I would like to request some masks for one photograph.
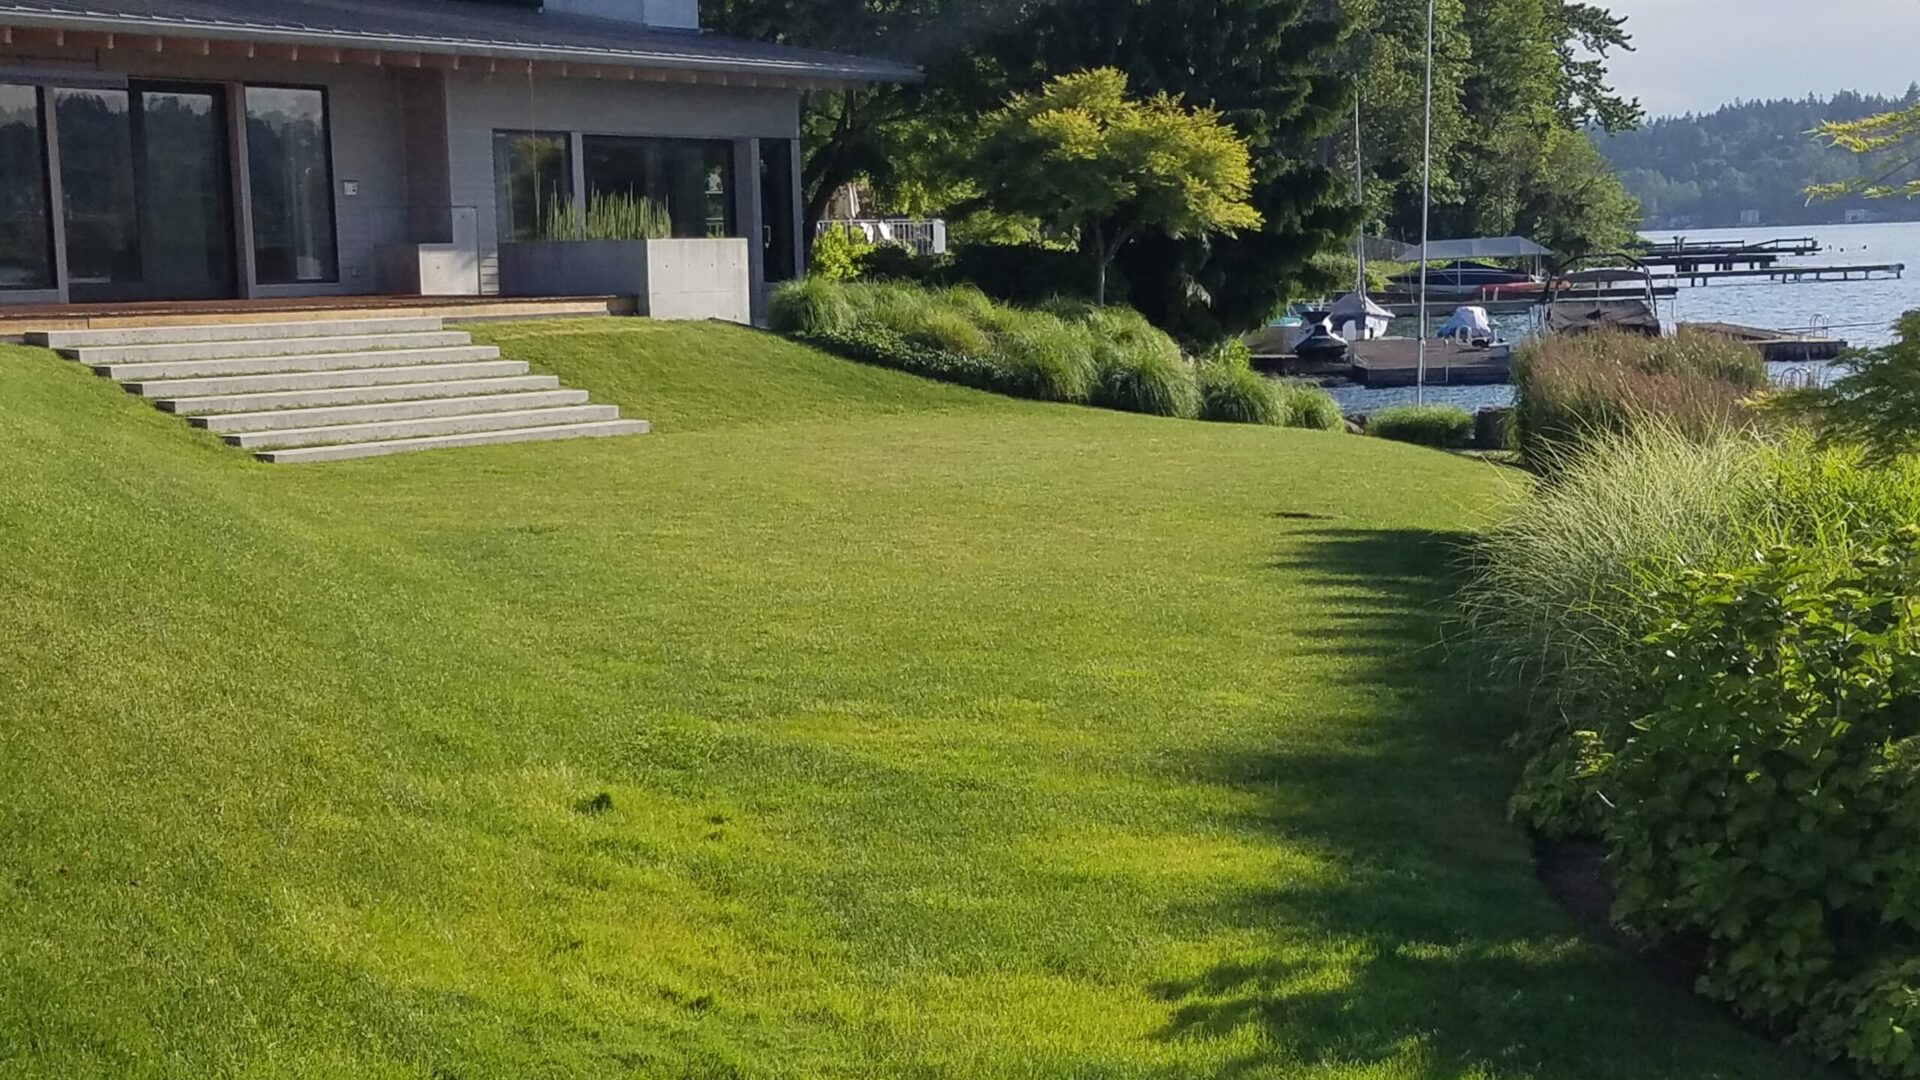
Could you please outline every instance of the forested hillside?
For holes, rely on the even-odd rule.
[[[1920,102],[1920,85],[1898,99],[1844,92],[1831,97],[1734,103],[1709,114],[1661,118],[1632,131],[1595,135],[1599,147],[1618,171],[1627,189],[1640,199],[1648,228],[1741,226],[1743,211],[1757,211],[1763,225],[1811,225],[1843,222],[1848,210],[1865,210],[1880,218],[1920,221],[1920,201],[1847,199],[1809,203],[1804,191],[1808,186],[1893,169],[1898,161],[1876,163],[1830,147],[1810,134],[1822,121],[1855,119]]]

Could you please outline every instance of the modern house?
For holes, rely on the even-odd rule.
[[[644,201],[677,239],[737,238],[753,296],[801,271],[799,121],[802,95],[812,90],[918,78],[917,70],[897,64],[724,38],[701,32],[694,0],[149,0],[0,0],[0,306],[422,294],[483,297],[502,294],[501,247],[546,237],[552,214],[609,196]]]

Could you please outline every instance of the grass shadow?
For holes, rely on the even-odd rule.
[[[1266,940],[1265,948],[1192,977],[1151,988],[1173,1011],[1161,1037],[1172,1042],[1251,1033],[1260,1048],[1232,1061],[1221,1076],[1328,1074],[1433,1078],[1526,1077],[1541,1080],[1831,1076],[1812,1061],[1752,1036],[1714,1008],[1583,935],[1538,884],[1525,835],[1505,820],[1504,803],[1518,768],[1503,744],[1514,719],[1468,679],[1464,661],[1438,645],[1463,556],[1464,535],[1414,531],[1372,531],[1315,524],[1295,526],[1287,553],[1272,566],[1320,593],[1325,620],[1302,635],[1344,658],[1344,679],[1368,687],[1379,706],[1330,740],[1298,749],[1223,757],[1197,763],[1214,781],[1257,796],[1245,825],[1323,854],[1339,873],[1269,883],[1185,914]]]

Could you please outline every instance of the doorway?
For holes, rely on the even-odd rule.
[[[77,302],[227,298],[237,295],[236,253],[225,88],[217,85],[134,82],[124,89],[53,88],[71,301]]]

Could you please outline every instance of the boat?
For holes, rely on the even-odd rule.
[[[1542,287],[1542,279],[1534,275],[1469,260],[1457,260],[1444,265],[1429,267],[1425,273],[1425,283],[1429,294],[1470,299],[1487,298],[1493,290],[1517,290]],[[1422,271],[1416,270],[1393,276],[1389,281],[1405,289],[1418,289],[1422,282]]]

